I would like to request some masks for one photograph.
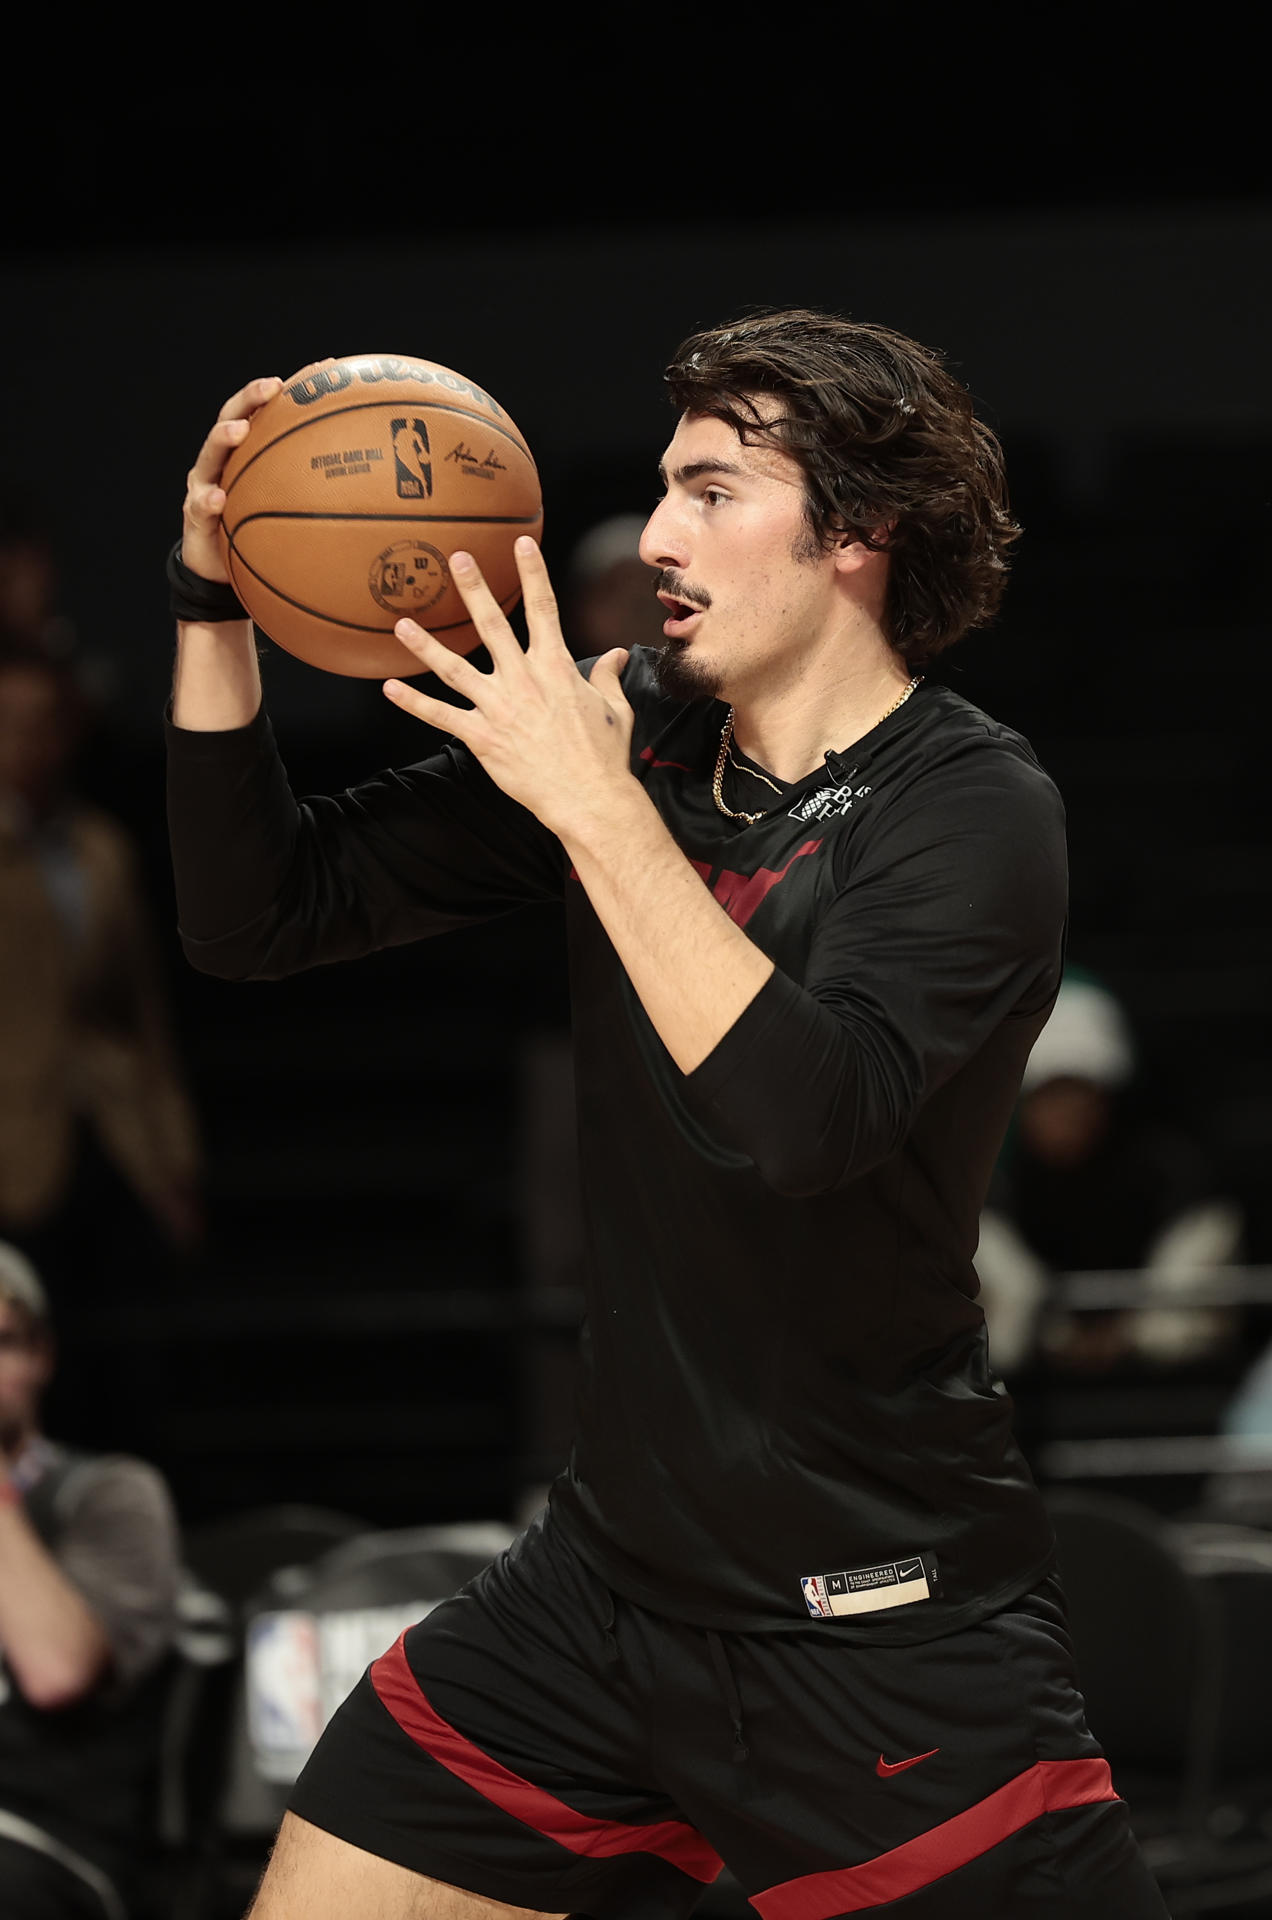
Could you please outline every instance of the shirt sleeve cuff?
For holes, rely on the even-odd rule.
[[[254,758],[262,746],[273,741],[272,727],[263,699],[252,719],[242,727],[220,730],[195,730],[178,726],[172,718],[172,702],[170,698],[163,709],[163,726],[167,749],[188,759],[231,761],[239,754]]]
[[[686,1076],[686,1084],[694,1096],[711,1104],[718,1101],[738,1073],[744,1071],[753,1079],[757,1062],[770,1053],[775,1039],[794,1016],[803,989],[777,968],[702,1062]]]

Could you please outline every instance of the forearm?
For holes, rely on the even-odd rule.
[[[53,1709],[71,1704],[89,1691],[102,1676],[110,1662],[110,1646],[99,1620],[78,1590],[66,1577],[31,1526],[21,1505],[0,1499],[0,1647],[14,1681],[26,1700],[36,1708]]]
[[[299,830],[296,804],[275,747],[267,715],[262,710],[243,726],[221,729],[164,724],[167,747],[167,810],[180,933],[193,964],[234,978],[249,975],[261,958],[260,947],[269,940],[273,914],[290,873]]]
[[[876,1164],[896,1146],[914,1102],[903,1068],[851,1031],[841,1016],[776,968],[773,962],[725,912],[672,838],[642,788],[608,795],[601,819],[571,825],[560,833],[581,881],[654,1027],[687,1080],[690,1099],[715,1116],[722,1134],[747,1155],[773,1190],[793,1197],[824,1192]]]
[[[717,903],[668,831],[643,789],[635,782],[604,815],[561,835],[573,865],[654,1027],[680,1071],[689,1074],[706,1058],[772,975],[774,965]]]
[[[173,690],[173,721],[178,727],[192,731],[227,731],[247,726],[260,708],[262,693],[256,645],[250,620],[212,623],[178,623]]]

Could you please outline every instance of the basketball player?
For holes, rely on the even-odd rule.
[[[253,1911],[256,1920],[567,1913],[674,1920],[726,1865],[764,1920],[823,1920],[847,1912],[1139,1920],[1165,1912],[1082,1712],[1047,1523],[990,1369],[973,1265],[979,1210],[1028,1056],[1061,981],[1067,883],[1061,802],[1026,741],[927,676],[931,661],[997,608],[1013,538],[998,446],[937,354],[885,328],[787,310],[695,335],[667,371],[677,422],[641,550],[666,613],[662,650],[612,651],[579,672],[562,637],[547,572],[532,541],[516,543],[530,642],[523,652],[470,559],[452,568],[492,663],[484,672],[404,619],[396,632],[462,706],[394,681],[387,696],[455,739],[431,760],[297,806],[264,717],[252,632],[227,587],[215,539],[221,464],[277,381],[256,381],[229,401],[191,471],[173,604],[181,623],[172,721],[170,810],[183,939],[194,963],[225,978],[271,978],[553,899],[567,912],[591,1271],[577,1445],[544,1515],[495,1565],[378,1660],[333,1720],[298,1782]]]

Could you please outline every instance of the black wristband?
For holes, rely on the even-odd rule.
[[[209,580],[192,572],[181,559],[181,542],[177,541],[169,553],[166,570],[169,587],[169,607],[176,620],[184,622],[218,623],[244,620],[250,617],[230,585]]]

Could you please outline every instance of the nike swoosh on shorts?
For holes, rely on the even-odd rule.
[[[901,1772],[938,1753],[941,1749],[937,1748],[895,1763],[888,1763],[880,1753],[875,1769],[878,1776],[882,1778]]]

